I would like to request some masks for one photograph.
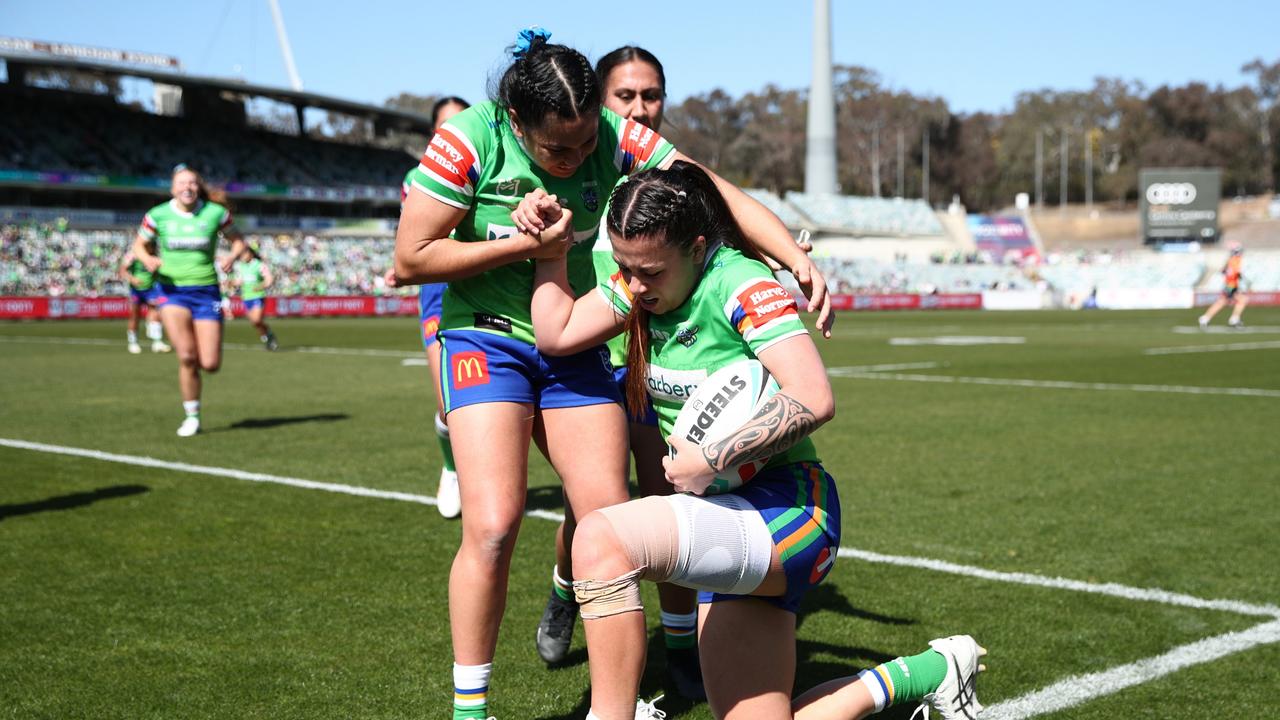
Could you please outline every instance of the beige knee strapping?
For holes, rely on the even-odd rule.
[[[633,567],[638,569],[611,580],[583,580],[574,582],[574,592],[584,620],[596,619],[626,612],[644,610],[640,597],[639,580],[644,579],[662,582],[669,578],[675,570],[679,544],[679,535],[676,515],[668,503],[661,497],[649,497],[606,508],[599,511],[609,522]]]
[[[600,581],[590,580],[573,581],[575,598],[579,604],[581,616],[584,620],[593,620],[632,611],[643,611],[643,606],[640,595],[639,577],[644,570],[643,566],[611,580]]]
[[[671,578],[676,569],[680,541],[677,515],[665,497],[652,496],[605,508],[599,511],[610,523],[634,567],[645,568],[643,579],[659,582],[664,582]]]

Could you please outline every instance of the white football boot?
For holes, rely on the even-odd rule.
[[[452,519],[459,517],[461,510],[460,492],[456,472],[442,468],[437,495],[437,507],[439,512],[443,517]]]
[[[979,663],[979,657],[986,655],[986,650],[978,645],[972,637],[967,635],[959,635],[929,641],[930,646],[944,657],[948,666],[945,678],[935,691],[924,696],[923,713],[925,720],[929,718],[928,705],[938,711],[945,720],[975,720],[983,708],[976,695],[976,677],[986,666]]]
[[[200,432],[201,423],[199,416],[187,416],[175,433],[181,437],[190,437],[195,435]]]

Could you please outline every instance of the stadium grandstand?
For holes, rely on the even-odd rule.
[[[424,144],[430,119],[410,112],[358,103],[317,94],[184,73],[177,58],[0,38],[4,77],[0,87],[0,110],[10,120],[0,126],[0,217],[19,220],[67,219],[73,227],[133,226],[142,209],[167,197],[172,166],[182,163],[198,168],[211,183],[226,190],[243,228],[287,229],[337,227],[343,221],[361,221],[389,232],[398,213],[399,181]]]
[[[0,38],[0,109],[9,119],[0,129],[0,296],[109,297],[127,294],[116,268],[144,209],[167,198],[172,166],[182,162],[200,169],[235,204],[237,220],[278,276],[276,294],[292,296],[412,295],[413,289],[387,289],[380,275],[391,263],[401,177],[425,144],[430,120],[418,114],[311,93],[185,73],[176,58]],[[925,200],[750,189],[746,192],[777,214],[792,232],[809,231],[818,261],[836,293],[848,296],[983,296],[983,307],[1082,307],[1092,300],[1111,307],[1205,304],[1220,287],[1225,248],[1215,245],[1180,253],[1158,252],[1141,244],[1136,210],[1011,208],[991,215],[969,213],[956,199],[947,209],[933,209]],[[1221,203],[1222,243],[1240,242],[1249,250],[1246,275],[1252,291],[1280,291],[1280,204],[1269,197]]]

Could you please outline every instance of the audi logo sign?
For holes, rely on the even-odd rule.
[[[1148,202],[1154,205],[1185,205],[1194,202],[1197,192],[1194,183],[1154,183],[1147,188],[1146,195]]]

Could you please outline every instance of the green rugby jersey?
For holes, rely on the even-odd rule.
[[[155,274],[155,280],[163,284],[177,286],[200,286],[218,284],[218,278],[214,260],[219,233],[232,224],[232,213],[219,203],[201,201],[192,213],[181,211],[174,199],[154,207],[147,212],[138,231],[146,240],[155,242],[162,265]]]
[[[265,296],[265,290],[263,286],[264,279],[262,270],[263,265],[260,259],[256,258],[248,262],[237,262],[234,269],[236,278],[240,283],[240,294],[243,300],[252,300],[261,298]]]
[[[138,281],[138,284],[132,286],[135,290],[144,291],[151,289],[155,284],[154,273],[146,269],[146,266],[139,260],[135,258],[130,261],[127,270],[128,274]],[[132,257],[132,251],[129,256]]]
[[[670,435],[676,419],[686,400],[711,373],[735,361],[757,357],[758,353],[784,339],[806,333],[794,300],[764,264],[746,257],[734,249],[721,246],[708,255],[701,278],[687,301],[678,308],[666,313],[649,315],[649,354],[646,382],[664,438]],[[613,273],[597,287],[616,312],[627,314],[632,304],[627,284],[615,263]],[[802,461],[818,462],[815,446],[808,436],[788,450],[773,457],[765,467],[769,468]]]
[[[572,211],[576,245],[569,253],[569,280],[579,295],[595,286],[591,241],[595,239],[608,194],[622,176],[654,167],[667,167],[675,158],[675,148],[651,129],[601,108],[597,147],[573,176],[564,180],[545,172],[528,157],[512,131],[505,111],[491,101],[471,106],[440,127],[410,178],[411,187],[451,206],[469,211],[452,234],[457,240],[470,243],[517,235],[510,215],[524,195],[539,187],[556,196]],[[474,329],[508,336],[533,344],[530,306],[533,287],[533,261],[518,261],[465,279],[450,281],[445,297],[441,329]]]

